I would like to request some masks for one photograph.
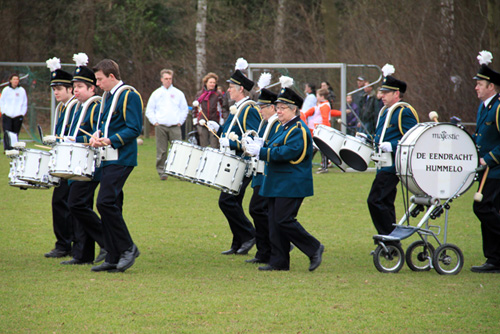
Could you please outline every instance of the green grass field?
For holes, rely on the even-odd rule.
[[[218,207],[219,191],[172,178],[160,182],[155,170],[155,139],[147,139],[139,149],[139,165],[132,173],[125,187],[124,217],[141,254],[134,266],[124,273],[92,273],[89,266],[62,266],[59,259],[45,259],[43,254],[53,248],[55,240],[51,220],[51,190],[22,190],[8,186],[9,159],[0,155],[1,194],[0,255],[0,333],[391,333],[498,333],[500,329],[500,275],[471,273],[469,267],[484,263],[479,223],[472,211],[472,200],[476,185],[463,196],[453,202],[450,210],[448,240],[461,248],[465,257],[465,265],[460,275],[442,276],[433,271],[413,272],[406,265],[398,274],[382,274],[375,269],[370,252],[375,248],[371,237],[375,232],[365,202],[375,173],[341,173],[331,170],[329,174],[314,175],[315,196],[305,200],[299,213],[299,221],[326,246],[322,265],[314,272],[308,272],[309,259],[296,248],[291,254],[291,270],[287,272],[259,272],[256,265],[243,263],[254,254],[254,250],[247,256],[224,256],[219,254],[230,246],[231,236],[228,225]],[[402,200],[398,195],[398,220],[404,211]],[[418,237],[403,240],[404,249]],[[251,193],[250,189],[244,201],[247,209]]]

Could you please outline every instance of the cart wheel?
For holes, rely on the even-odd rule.
[[[413,271],[429,271],[431,268],[431,261],[435,250],[431,243],[425,243],[422,239],[414,242],[407,248],[406,253],[406,261],[409,268]]]
[[[400,271],[404,264],[404,252],[400,244],[387,244],[386,247],[388,251],[386,252],[383,247],[379,244],[374,252],[373,257],[373,261],[375,266],[379,272],[386,273],[396,273]]]
[[[437,272],[442,275],[454,275],[458,274],[461,270],[463,266],[464,262],[464,257],[460,249],[456,245],[450,244],[443,244],[436,249],[433,255],[433,265]]]

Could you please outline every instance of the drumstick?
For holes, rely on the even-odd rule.
[[[209,121],[207,117],[201,109],[200,108],[200,112],[207,122]]]
[[[481,202],[483,198],[483,196],[482,191],[489,171],[489,166],[488,166],[485,171],[482,178],[478,192],[474,194],[474,201],[479,202]]]
[[[204,126],[218,139],[220,139],[218,135],[214,132],[214,130],[210,128],[207,124],[207,122],[205,122],[201,123],[201,120],[199,124],[203,124],[201,125]],[[204,117],[206,118],[205,114]]]
[[[81,128],[79,128],[79,132],[80,131],[87,135],[92,137],[92,138],[96,140],[100,139],[96,137],[88,132]]]
[[[41,148],[47,149],[49,150],[53,149],[50,147],[36,144],[34,146]]]
[[[429,118],[433,121],[437,123],[438,123],[438,113],[435,111],[431,111],[429,114]]]

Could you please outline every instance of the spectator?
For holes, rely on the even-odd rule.
[[[222,95],[219,93],[217,84],[218,80],[218,76],[214,73],[210,72],[203,79],[203,89],[197,93],[196,98],[199,105],[193,109],[193,124],[196,128],[199,138],[199,145],[203,147],[209,146],[213,148],[219,148],[219,139],[206,127],[208,126],[215,134],[218,130],[221,117],[222,107]],[[207,122],[207,126],[203,126],[199,124],[200,119]]]
[[[360,101],[363,95],[363,90],[361,90],[357,92],[353,94],[352,93],[353,101],[354,103],[359,106],[360,105]],[[357,89],[359,89],[365,86],[365,84],[368,84],[368,82],[365,78],[364,76],[358,76],[357,79]]]
[[[2,119],[2,125],[4,133],[4,150],[12,149],[12,145],[16,143],[22,126],[23,119],[27,111],[27,97],[26,92],[23,87],[19,86],[20,79],[18,73],[14,73],[9,76],[9,85],[3,89],[0,99],[0,110],[3,114]]]
[[[155,126],[156,146],[156,168],[161,180],[166,180],[167,176],[164,173],[164,166],[168,151],[169,142],[182,139],[181,126],[185,121],[188,113],[188,105],[184,93],[172,85],[173,79],[174,71],[166,69],[162,69],[160,74],[162,86],[153,92],[147,104],[146,115],[151,124]]]
[[[304,91],[306,95],[303,105],[301,110],[305,112],[311,108],[315,107],[317,102],[316,93],[316,88],[314,84],[310,83],[306,83],[305,86]]]
[[[332,109],[334,107],[334,103],[336,99],[336,97],[332,87],[331,86],[329,82],[325,81],[321,82],[321,89],[327,89],[329,93],[328,94],[327,100],[328,100]]]
[[[376,109],[376,96],[372,86],[368,86],[368,82],[365,82],[364,91],[363,95],[360,101],[359,107],[360,113],[360,118],[362,125],[358,122],[358,131],[373,135],[375,130],[375,123],[377,118],[378,112]]]
[[[352,95],[347,95],[346,99],[347,103],[346,116],[347,134],[351,135],[355,135],[358,121],[359,113],[359,109],[357,104],[353,102],[353,100]]]

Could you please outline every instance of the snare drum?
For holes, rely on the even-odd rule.
[[[474,172],[478,165],[479,156],[474,142],[470,135],[458,126],[452,124],[431,122],[417,124],[404,135],[398,145],[396,156],[396,170],[402,182],[410,192],[416,195],[428,196],[446,200],[451,197],[457,192],[457,195],[461,195],[470,188],[474,181],[475,176]]]
[[[66,179],[69,179],[77,181],[91,181],[95,170],[96,150],[92,147],[77,143],[58,143],[51,151],[52,155],[49,166],[49,173],[54,176]]]
[[[24,149],[20,155],[17,164],[17,176],[19,180],[42,185],[49,186],[58,183],[59,179],[51,177],[48,167],[51,156],[51,152],[33,149]]]
[[[343,161],[349,166],[354,169],[360,171],[365,171],[368,167],[371,160],[371,155],[374,150],[372,145],[369,144],[357,137],[346,135],[345,139],[340,150],[340,156]]]
[[[164,169],[164,173],[180,179],[195,182],[196,178],[196,174],[204,148],[193,144],[176,140],[173,142],[166,160]]]
[[[318,125],[313,132],[313,138],[314,142],[321,152],[327,156],[329,160],[330,160],[338,166],[340,167],[343,163],[340,157],[339,152],[345,139],[346,135],[339,131],[335,129],[328,126],[322,125]]]
[[[19,179],[18,176],[18,167],[20,159],[19,155],[15,156],[11,156],[12,159],[10,163],[10,168],[8,178],[9,176],[9,185],[15,187],[17,187],[23,189],[47,189],[50,187],[44,185],[31,183]]]
[[[240,157],[211,148],[206,148],[203,153],[198,170],[196,180],[197,183],[209,186],[234,195],[238,195],[247,169],[247,161]]]

